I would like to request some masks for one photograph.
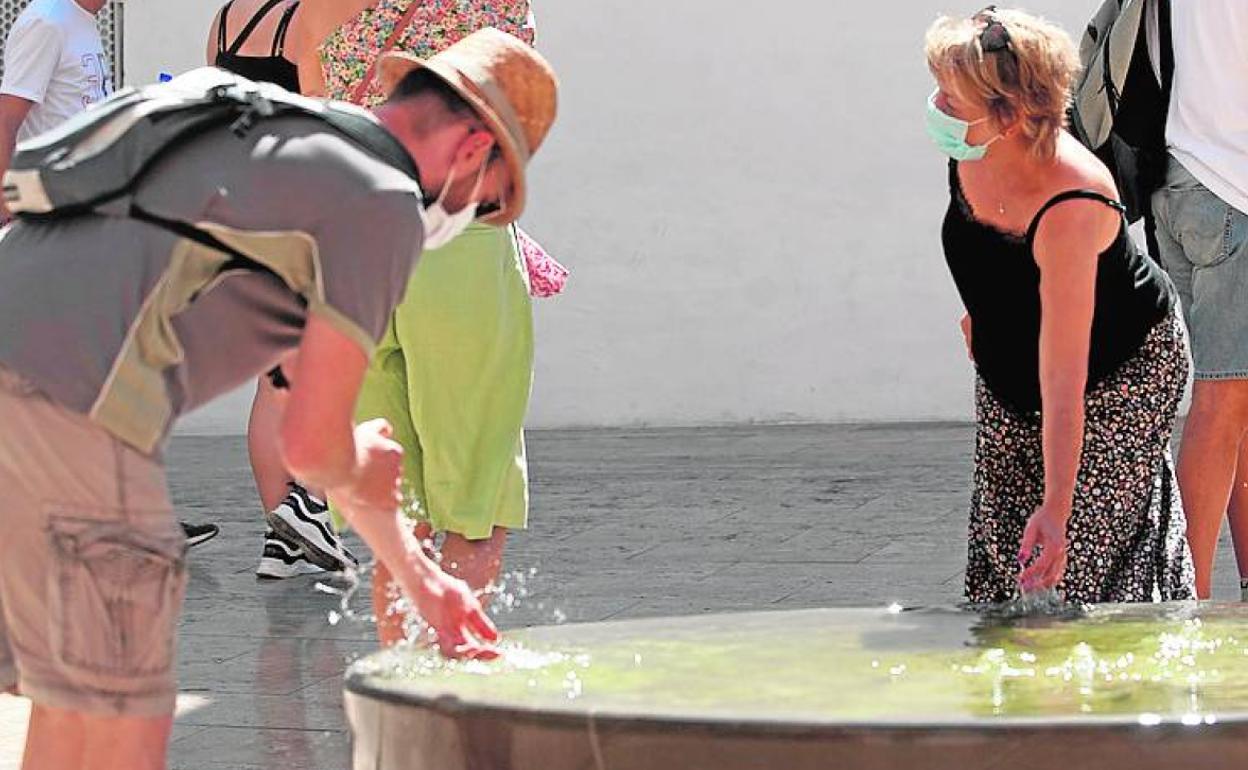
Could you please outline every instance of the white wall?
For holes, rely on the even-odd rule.
[[[534,166],[529,229],[574,270],[568,295],[538,303],[539,349],[531,425],[556,426],[969,418],[970,375],[956,324],[961,311],[940,255],[937,230],[947,201],[944,163],[923,135],[923,105],[932,85],[922,59],[922,32],[940,11],[974,12],[944,0],[900,0],[891,3],[838,0],[774,0],[765,4],[698,0],[536,0],[540,46],[559,70],[563,83],[560,121]],[[212,6],[188,0],[129,0],[127,7],[127,70],[132,81],[198,63]],[[247,400],[243,395],[189,418],[189,430],[240,430]],[[1028,6],[1078,31],[1091,13],[1094,0],[1034,0]]]

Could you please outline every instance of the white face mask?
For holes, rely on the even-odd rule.
[[[475,199],[481,188],[489,162],[482,164],[475,184],[469,197],[470,203],[453,215],[445,210],[444,201],[454,180],[454,167],[451,171],[438,198],[424,210],[425,228],[424,251],[434,250],[444,247],[460,235],[476,218],[479,202]]]

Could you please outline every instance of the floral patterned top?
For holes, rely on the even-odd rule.
[[[423,6],[413,17],[406,32],[401,34],[394,47],[422,57],[428,57],[450,46],[473,32],[486,27],[496,27],[533,45],[535,32],[530,0],[379,0],[374,5],[364,10],[354,19],[341,27],[321,46],[320,53],[327,95],[330,99],[349,100],[355,87],[366,75],[413,1]],[[363,99],[363,106],[373,107],[385,99],[378,83],[374,83]]]

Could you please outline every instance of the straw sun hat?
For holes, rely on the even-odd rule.
[[[555,118],[557,106],[557,80],[552,68],[534,49],[514,36],[493,28],[487,28],[476,32],[428,59],[397,51],[384,54],[378,61],[378,76],[384,91],[389,92],[412,70],[423,67],[448,83],[475,109],[497,140],[510,174],[512,186],[501,210],[481,219],[486,224],[503,225],[515,221],[524,209],[526,193],[526,166],[545,138]]]

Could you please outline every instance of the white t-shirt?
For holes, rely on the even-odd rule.
[[[19,131],[18,140],[22,141],[51,129],[111,93],[113,86],[95,16],[72,0],[34,0],[20,15],[9,34],[4,52],[4,75],[0,93],[13,95],[35,102]]]
[[[1248,213],[1248,0],[1172,0],[1172,29],[1175,67],[1173,91],[1167,127],[1167,141],[1172,155],[1209,190],[1240,211]]]

